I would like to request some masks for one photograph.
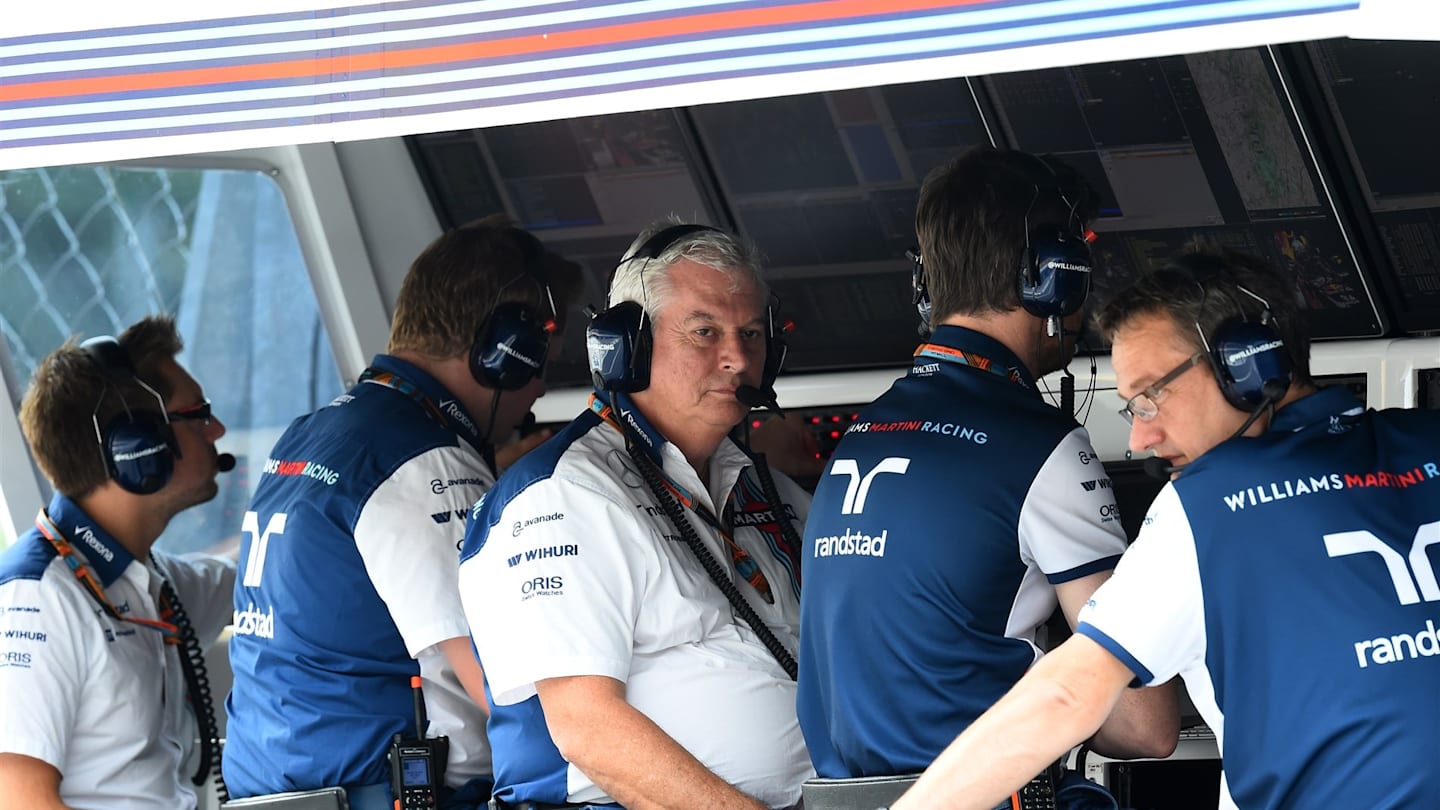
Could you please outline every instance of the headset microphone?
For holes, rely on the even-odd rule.
[[[217,458],[217,467],[219,472],[224,473],[233,470],[236,465],[236,458],[233,454],[225,453],[220,453]]]
[[[739,385],[735,392],[735,398],[743,404],[751,408],[766,407],[784,419],[784,411],[778,406],[777,397],[772,390],[766,391],[752,385]]]
[[[1145,474],[1160,481],[1169,481],[1172,474],[1183,469],[1185,465],[1170,465],[1164,457],[1149,457],[1142,462],[1142,468]]]
[[[1288,384],[1279,380],[1270,380],[1263,385],[1263,398],[1242,424],[1226,441],[1242,436],[1254,423],[1260,415],[1268,410],[1283,397],[1288,389]],[[1142,466],[1145,474],[1163,481],[1168,481],[1171,474],[1184,469],[1184,465],[1169,465],[1163,457],[1152,457],[1144,460]]]
[[[1245,421],[1229,439],[1234,439],[1244,434],[1259,417],[1263,413],[1270,409],[1274,404],[1282,398],[1288,389],[1288,384],[1279,380],[1268,380],[1262,387],[1263,394],[1262,399]]]

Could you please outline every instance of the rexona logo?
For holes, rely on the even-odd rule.
[[[1421,525],[1416,532],[1407,555],[1403,555],[1370,531],[1355,531],[1323,535],[1323,539],[1328,555],[1333,558],[1370,553],[1376,554],[1382,561],[1401,605],[1440,601],[1440,587],[1428,554],[1428,546],[1440,544],[1440,521]],[[1353,644],[1359,668],[1366,668],[1370,663],[1384,664],[1440,654],[1440,644],[1433,621],[1427,620],[1425,628],[1414,633],[1402,633],[1357,641]]]
[[[565,517],[564,513],[556,513],[538,516],[521,521],[517,521],[513,524],[512,531],[512,536],[518,536],[526,529],[533,525],[546,522],[563,520]]]
[[[283,460],[271,458],[267,458],[264,465],[263,474],[269,474],[281,476],[300,476],[310,478],[331,486],[337,484],[340,477],[338,473],[323,465],[317,463],[300,460]]]
[[[528,550],[521,554],[513,555],[507,559],[508,567],[514,567],[523,561],[527,562],[558,557],[573,556],[578,556],[578,545],[574,544],[541,547]]]
[[[87,546],[108,563],[115,561],[113,551],[101,542],[88,525],[75,525],[73,532],[81,538]]]
[[[234,633],[238,635],[252,635],[260,638],[273,639],[275,623],[272,606],[264,614],[257,609],[252,601],[245,611],[233,611],[233,617]]]
[[[475,426],[468,416],[465,414],[457,404],[455,400],[454,399],[441,401],[438,406],[442,411],[450,417],[464,426],[467,430],[473,434],[478,432]]]
[[[861,514],[871,486],[877,476],[887,473],[901,475],[906,473],[911,460],[907,458],[887,457],[862,476],[856,459],[835,459],[831,464],[830,475],[849,475],[850,479],[842,506],[842,515]]]

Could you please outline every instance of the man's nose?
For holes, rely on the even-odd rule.
[[[721,367],[726,370],[737,374],[745,372],[752,365],[753,361],[748,350],[747,341],[741,332],[734,332],[726,336],[721,343]]]
[[[1130,427],[1128,447],[1132,453],[1139,454],[1158,444],[1164,434],[1155,421],[1145,422],[1136,417]]]

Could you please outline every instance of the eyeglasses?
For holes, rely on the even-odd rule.
[[[197,405],[173,411],[167,412],[166,416],[171,421],[199,421],[204,426],[209,426],[213,420],[211,403],[208,399]]]
[[[1159,402],[1168,386],[1190,369],[1206,358],[1206,352],[1197,352],[1149,386],[1127,400],[1125,406],[1119,410],[1120,415],[1125,418],[1127,424],[1133,424],[1136,418],[1145,423],[1152,420],[1159,414]]]

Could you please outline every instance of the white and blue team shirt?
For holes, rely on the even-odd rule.
[[[235,684],[227,703],[229,722],[223,774],[233,796],[242,797],[328,786],[358,786],[389,783],[386,753],[394,733],[415,733],[410,676],[422,675],[430,734],[451,739],[447,783],[453,788],[490,771],[483,712],[467,695],[435,644],[469,634],[457,588],[458,548],[470,506],[494,480],[479,450],[474,421],[440,382],[400,359],[380,354],[370,368],[395,375],[412,393],[374,381],[360,383],[324,408],[295,420],[272,449],[244,524],[234,602],[235,631],[229,648]]]
[[[1434,567],[1440,536],[1440,413],[1414,411],[1366,412],[1347,390],[1331,387],[1279,409],[1267,434],[1228,441],[1197,459],[1156,497],[1136,543],[1081,615],[1080,630],[1129,665],[1143,684],[1160,684],[1180,673],[1193,701],[1217,737],[1223,760],[1222,808],[1435,808],[1440,792],[1435,785],[1436,752],[1440,750],[1440,598]]]
[[[839,778],[919,773],[962,731],[1019,680],[1040,655],[1035,633],[1057,607],[1054,585],[1113,568],[1125,545],[1110,482],[1082,427],[1043,400],[1027,370],[1007,348],[981,333],[942,325],[909,371],[858,417],[838,444],[815,493],[804,537],[799,718],[819,776]]]
[[[610,802],[611,798],[584,773],[561,757],[548,731],[534,683],[546,678],[599,675],[625,682],[626,700],[722,779],[771,807],[785,807],[799,801],[802,781],[813,775],[795,716],[795,684],[732,607],[673,528],[637,470],[618,429],[589,410],[506,472],[471,515],[460,570],[461,591],[493,705],[489,731],[494,750],[496,797],[511,802]],[[793,655],[799,614],[797,552],[785,540],[747,455],[727,439],[712,456],[707,488],[677,448],[669,444],[618,394],[616,410],[627,414],[681,497],[714,515],[763,572],[774,601],[768,604],[746,580],[733,577],[742,595]],[[724,569],[733,572],[732,557],[716,528],[687,508],[686,518]],[[798,528],[809,496],[778,472],[773,476],[786,512]]]
[[[83,586],[40,532],[33,528],[0,555],[0,752],[25,755],[48,763],[61,773],[60,798],[67,806],[81,810],[186,810],[197,806],[191,757],[199,729],[187,699],[178,646],[166,645],[160,630],[113,618]],[[136,559],[71,500],[57,494],[47,509],[52,521],[95,574],[109,599],[122,615],[152,621],[160,619],[158,603],[162,577],[172,585],[202,647],[211,644],[230,618],[229,598],[236,569],[231,561],[207,557],[176,558],[153,552],[148,564]]]

